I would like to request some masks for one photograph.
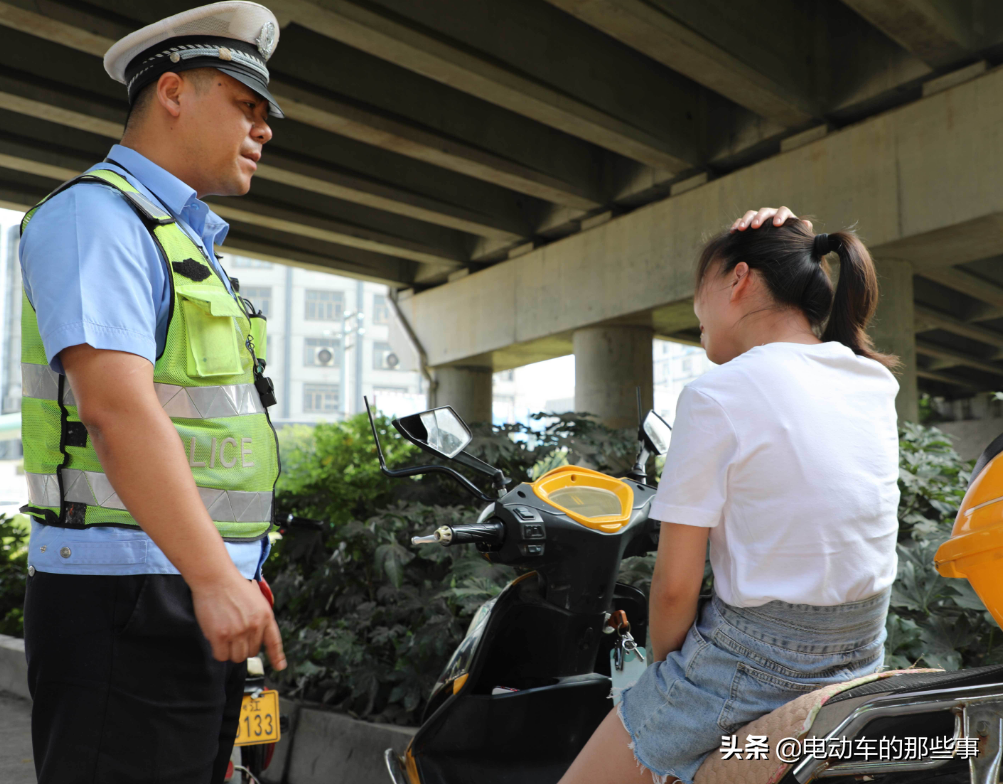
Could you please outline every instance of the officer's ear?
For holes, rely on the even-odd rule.
[[[166,72],[159,77],[157,84],[156,95],[158,103],[166,110],[171,117],[176,118],[181,114],[181,95],[185,88],[185,81],[175,72]]]

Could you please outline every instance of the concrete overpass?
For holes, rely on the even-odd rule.
[[[651,338],[693,340],[691,265],[700,242],[746,208],[782,202],[823,219],[825,230],[856,225],[879,259],[885,290],[876,337],[907,360],[899,411],[914,418],[917,388],[954,397],[1003,386],[1003,273],[999,231],[1003,199],[1003,106],[1003,5],[965,0],[361,0],[271,0],[283,26],[281,44],[271,63],[274,91],[289,116],[277,126],[250,197],[212,202],[233,227],[228,243],[245,253],[387,282],[400,292],[399,305],[439,382],[437,395],[477,419],[490,412],[490,372],[575,351],[577,408],[593,410],[612,423],[632,417],[634,384],[651,390]],[[21,208],[103,155],[121,130],[126,108],[121,86],[106,79],[99,60],[111,41],[154,18],[199,4],[172,0],[152,4],[115,0],[0,0],[0,201]]]

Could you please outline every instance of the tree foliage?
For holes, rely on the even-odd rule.
[[[16,515],[12,516],[0,515],[0,634],[23,637],[23,609],[27,571],[27,558],[30,523],[24,515]]]
[[[961,460],[945,434],[934,427],[906,424],[900,431],[900,484],[898,571],[892,594],[886,648],[886,664],[891,668],[904,667],[917,662],[927,666],[955,669],[1003,662],[999,627],[966,580],[944,578],[934,568],[934,556],[939,546],[950,537],[955,517],[967,487],[971,464]]]

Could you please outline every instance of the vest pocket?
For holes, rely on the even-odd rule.
[[[240,314],[236,304],[226,291],[199,293],[195,295],[179,292],[179,298],[187,332],[189,348],[187,360],[187,371],[190,376],[205,377],[238,375],[243,372],[236,324],[234,320]]]

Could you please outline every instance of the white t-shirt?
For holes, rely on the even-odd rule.
[[[660,485],[650,511],[654,520],[710,528],[710,557],[718,596],[732,606],[751,607],[776,599],[792,603],[831,605],[867,598],[894,582],[897,567],[898,445],[895,399],[899,383],[881,363],[855,355],[849,348],[835,341],[820,344],[770,343],[752,349],[695,380],[682,391]]]

